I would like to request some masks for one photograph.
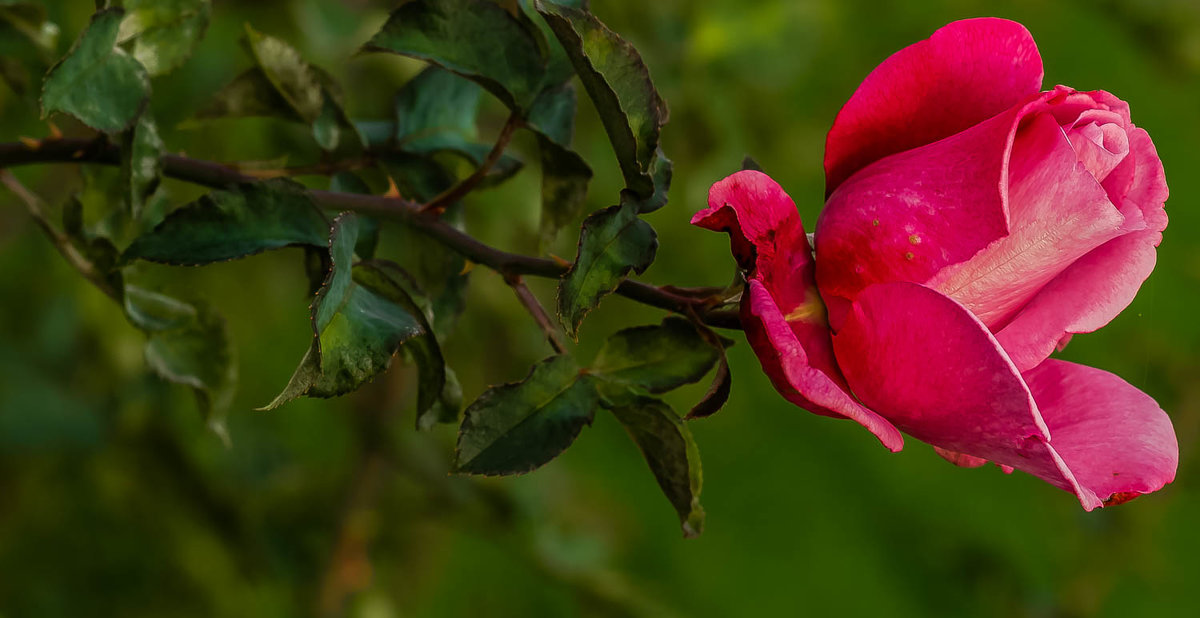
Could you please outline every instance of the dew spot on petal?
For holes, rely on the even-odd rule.
[[[914,259],[914,253],[912,252],[906,252],[904,257],[908,260],[910,260]]]
[[[913,245],[918,245],[922,242],[920,236],[916,234],[911,234],[908,238],[909,243]]]

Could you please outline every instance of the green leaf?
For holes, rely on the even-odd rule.
[[[272,179],[262,182],[237,185],[228,190],[215,191],[174,211],[150,232],[139,237],[129,246],[122,259],[127,262],[137,259],[177,265],[199,265],[240,258],[267,250],[296,245],[325,246],[330,224],[300,184],[284,179]]]
[[[561,44],[595,105],[612,144],[627,187],[642,198],[654,194],[653,160],[658,147],[661,127],[667,120],[666,106],[653,85],[646,66],[634,48],[588,12],[550,2],[537,1],[535,6]]]
[[[445,379],[443,361],[425,315],[405,290],[377,268],[369,264],[352,265],[360,230],[360,220],[352,213],[344,213],[335,220],[329,243],[332,268],[310,309],[314,333],[313,342],[285,389],[266,409],[273,409],[299,396],[332,397],[352,392],[387,369],[397,349],[406,342],[415,341],[419,349],[413,353],[420,363],[421,376],[418,399],[421,413],[433,407],[441,396]]]
[[[418,365],[419,375],[418,387],[417,428],[427,429],[437,422],[455,422],[461,401],[461,386],[453,385],[447,390],[447,373],[440,347],[426,313],[413,299],[414,287],[408,274],[395,265],[385,263],[366,263],[356,266],[354,272],[355,282],[399,306],[416,318],[422,332],[405,342],[402,349],[409,358]],[[458,402],[454,401],[456,389]]]
[[[118,29],[124,14],[121,9],[106,9],[93,15],[90,25],[75,43],[66,56],[50,69],[43,84],[42,99],[43,118],[54,111],[70,114],[92,128],[109,133],[117,133],[131,126],[148,101],[150,89],[149,80],[145,70],[139,62],[115,45]]]
[[[320,115],[324,104],[323,87],[316,70],[303,59],[297,50],[281,40],[256,31],[247,24],[244,44],[262,72],[278,93],[305,122],[313,123]]]
[[[130,284],[125,287],[124,300],[125,313],[130,322],[146,333],[145,358],[149,366],[164,379],[193,388],[203,415],[211,429],[229,443],[223,420],[230,406],[236,387],[237,365],[224,320],[205,304],[192,304]]]
[[[543,18],[538,13],[532,0],[519,0],[519,5],[522,12],[521,17],[529,24],[543,55],[547,60],[547,70],[543,83],[550,88],[568,81],[575,76],[575,69],[562,47],[553,41],[554,36]],[[583,0],[559,0],[554,3],[578,9],[588,10],[587,2]]]
[[[146,201],[156,189],[160,181],[162,166],[161,158],[164,151],[164,144],[158,133],[155,123],[148,112],[142,114],[134,126],[122,134],[121,163],[121,173],[127,202],[134,219],[139,219]]]
[[[437,66],[429,66],[403,86],[397,94],[394,102],[395,140],[399,143],[418,141],[426,135],[444,132],[453,132],[465,139],[476,139],[476,118],[481,90],[475,83]]]
[[[659,148],[653,163],[653,171],[654,191],[650,196],[643,198],[637,196],[631,191],[622,191],[622,199],[636,202],[638,213],[643,214],[657,210],[666,204],[668,200],[668,195],[673,173],[673,164]]]
[[[199,118],[245,117],[280,117],[288,120],[303,121],[302,117],[296,112],[276,89],[261,68],[255,67],[242,73],[216,93],[206,106],[195,115]]]
[[[131,44],[132,54],[146,69],[151,76],[164,75],[181,66],[189,57],[208,27],[211,9],[210,0],[125,0],[123,5],[127,14],[121,25],[118,39],[124,44]]]
[[[572,139],[576,107],[576,93],[571,83],[541,91],[529,115],[528,126],[537,132],[542,169],[542,205],[540,231],[541,245],[546,247],[562,228],[576,220],[584,211],[588,184],[593,174],[591,169],[583,159],[569,147]]]
[[[359,237],[355,247],[355,254],[364,260],[373,258],[378,244],[380,231],[378,220],[372,217],[359,215]],[[329,190],[334,192],[368,195],[373,193],[362,179],[351,171],[339,171],[331,177]]]
[[[643,396],[630,404],[613,408],[612,412],[625,428],[644,456],[660,487],[677,512],[685,537],[692,538],[702,533],[705,514],[699,501],[702,485],[702,473],[698,449],[689,430],[674,411],[662,401]]]
[[[643,389],[653,393],[661,393],[698,380],[708,373],[720,356],[717,349],[711,346],[688,320],[670,315],[659,325],[634,327],[619,331],[607,340],[593,364],[591,373],[605,380]]]
[[[592,421],[598,398],[594,383],[588,376],[580,374],[579,367],[568,356],[553,356],[535,365],[523,381],[490,388],[467,408],[459,435],[456,456],[456,467],[459,472],[488,475],[506,475],[526,473],[543,465],[565,450],[576,438],[584,425]]]
[[[583,222],[576,260],[558,285],[558,315],[568,334],[573,338],[577,338],[579,326],[586,314],[594,308],[604,296],[614,291],[631,270],[640,274],[652,263],[657,249],[657,237],[652,227],[637,217],[635,205],[626,204],[607,208],[593,213]]]
[[[330,94],[322,92],[323,102],[320,114],[312,122],[312,131],[314,139],[323,150],[330,151],[336,149],[341,137],[342,114],[339,107]]]
[[[528,110],[539,90],[546,68],[536,41],[526,28],[510,13],[496,4],[482,0],[418,0],[405,4],[394,10],[381,30],[364,46],[364,50],[391,52],[429,61],[477,82],[515,111]]]

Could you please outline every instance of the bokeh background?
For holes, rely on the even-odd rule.
[[[142,268],[171,292],[207,299],[227,317],[241,367],[240,383],[230,419],[231,449],[206,430],[188,390],[153,378],[141,358],[142,335],[61,260],[9,193],[0,194],[0,616],[605,616],[1196,616],[1200,561],[1200,468],[1196,459],[1200,414],[1200,83],[1200,6],[1192,0],[920,1],[831,0],[595,2],[592,10],[639,48],[672,112],[662,143],[676,165],[670,205],[647,217],[660,233],[661,249],[645,280],[680,285],[724,285],[733,273],[726,238],[686,225],[712,182],[737,169],[749,153],[793,195],[810,229],[821,207],[823,137],[841,103],[879,60],[953,19],[991,14],[1020,20],[1033,32],[1045,60],[1046,84],[1108,90],[1131,103],[1135,123],[1150,131],[1166,168],[1172,196],[1158,267],[1132,306],[1101,332],[1076,338],[1060,356],[1113,371],[1154,396],[1174,420],[1182,451],[1178,479],[1163,491],[1119,507],[1085,514],[1071,496],[1025,474],[954,468],[916,440],[892,455],[857,425],[807,414],[776,395],[741,336],[730,354],[735,384],[728,406],[715,417],[690,424],[703,453],[706,531],[688,541],[634,446],[610,417],[602,414],[569,451],[542,469],[520,478],[478,480],[447,475],[455,433],[447,426],[425,435],[412,431],[411,370],[398,366],[366,390],[333,401],[300,400],[272,412],[254,412],[281,389],[310,342],[301,251],[286,250],[201,269]],[[214,160],[316,160],[306,129],[269,119],[188,123],[209,95],[250,64],[236,43],[245,23],[291,42],[341,81],[354,117],[386,118],[393,93],[420,65],[398,57],[353,55],[385,18],[390,2],[300,0],[217,2],[208,34],[184,68],[155,81],[152,107],[170,149]],[[498,276],[477,268],[462,323],[446,347],[469,400],[490,384],[518,379],[550,350]],[[538,178],[534,145],[522,137],[515,145],[531,166],[509,184],[467,199],[468,228],[492,244],[527,253],[537,252]],[[588,198],[593,209],[615,202],[621,179],[593,110],[582,105],[576,141],[597,174]],[[54,205],[116,172],[60,165],[17,168],[18,177]],[[587,320],[577,352],[585,361],[616,328],[660,320],[661,313],[614,296]],[[0,88],[0,141],[48,134],[33,108]],[[91,0],[47,0],[64,53],[92,13]],[[505,114],[493,100],[484,106],[482,136],[494,135]],[[174,204],[200,195],[195,187],[169,181],[163,186]],[[687,408],[704,385],[672,394],[676,408]],[[573,256],[571,231],[552,250]],[[384,255],[407,240],[394,233],[385,238]],[[551,283],[535,282],[535,292],[552,299]]]

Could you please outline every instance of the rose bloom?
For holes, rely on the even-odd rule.
[[[1153,268],[1166,218],[1167,187],[1161,162],[1147,133],[1132,124],[1127,104],[1105,91],[1079,92],[1062,86],[1040,93],[1043,69],[1035,43],[1024,26],[998,18],[955,22],[887,59],[867,77],[835,118],[826,146],[827,203],[817,222],[812,248],[792,200],[770,177],[756,171],[739,172],[713,185],[708,208],[694,215],[693,224],[730,234],[732,250],[748,280],[739,308],[747,337],[776,388],[790,401],[815,413],[857,421],[894,452],[903,448],[902,432],[928,443],[952,463],[973,468],[992,460],[1007,472],[1018,468],[1076,495],[1086,511],[1157,490],[1174,479],[1179,450],[1170,420],[1153,399],[1109,372],[1047,357],[1073,335],[1099,329],[1128,305]]]

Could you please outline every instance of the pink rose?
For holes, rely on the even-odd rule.
[[[732,249],[748,280],[740,310],[747,337],[776,388],[790,401],[818,414],[856,420],[894,452],[903,448],[901,431],[930,444],[949,461],[972,468],[991,460],[1006,470],[1021,469],[1075,494],[1087,511],[1157,490],[1174,479],[1179,450],[1170,420],[1154,400],[1111,373],[1047,357],[1074,334],[1098,330],[1129,304],[1153,268],[1166,217],[1167,187],[1161,163],[1147,132],[1132,125],[1127,104],[1106,92],[1078,92],[1062,86],[1040,93],[1043,69],[1034,41],[1023,25],[996,18],[954,22],[887,59],[865,79],[838,115],[828,136],[825,161],[828,200],[814,230],[815,258],[791,198],[769,176],[749,170],[734,174],[711,187],[709,207],[694,216],[693,224],[730,234]]]

